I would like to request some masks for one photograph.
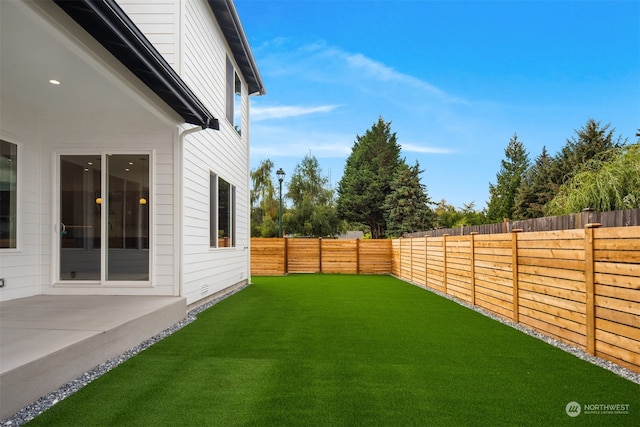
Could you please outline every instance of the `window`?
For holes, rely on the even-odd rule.
[[[236,243],[235,238],[235,187],[211,172],[210,177],[210,247],[235,247]]]
[[[17,153],[18,149],[17,145],[0,139],[0,249],[13,249],[17,248],[17,199],[18,195],[17,190],[17,184],[18,162]]]
[[[209,236],[210,243],[210,247],[213,248],[217,247],[217,185],[217,176],[211,172],[210,177],[210,193],[209,197],[210,203],[210,219],[210,238]]]
[[[234,67],[229,57],[227,57],[226,62],[226,116],[228,121],[233,125],[235,130],[240,134],[241,132],[241,104],[242,84],[238,75],[235,71]]]
[[[234,88],[235,86],[234,101],[234,128],[240,135],[242,130],[241,121],[241,111],[242,113],[241,105],[241,101],[242,85],[237,73],[234,73],[235,79]]]

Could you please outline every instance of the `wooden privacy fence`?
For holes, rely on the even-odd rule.
[[[392,274],[407,281],[443,292],[456,298],[527,326],[544,334],[640,373],[640,227],[602,228],[589,224],[584,229],[542,232],[480,235],[407,238],[392,240]]]
[[[289,273],[330,273],[353,274],[391,274],[391,240],[354,239],[270,238],[251,238],[251,275],[283,275]]]
[[[578,229],[582,229],[587,224],[598,223],[605,227],[617,227],[640,226],[640,209],[629,209],[613,211],[599,212],[585,209],[581,212],[567,215],[510,221],[506,219],[500,223],[455,227],[457,228],[443,228],[420,232],[408,233],[403,237],[439,237],[445,235],[468,235],[472,233],[483,234],[510,233],[512,229],[520,229],[527,232]]]

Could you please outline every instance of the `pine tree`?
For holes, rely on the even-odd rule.
[[[526,219],[542,217],[545,215],[544,207],[555,195],[554,185],[551,179],[549,172],[553,158],[548,155],[546,148],[544,146],[542,152],[536,159],[534,163],[527,171],[518,192],[516,203],[516,208],[514,214],[514,218],[519,219]]]
[[[487,214],[488,219],[495,222],[500,222],[505,218],[516,219],[514,216],[517,195],[522,181],[529,166],[529,161],[528,154],[522,142],[517,139],[517,133],[513,135],[505,150],[505,158],[501,162],[501,168],[497,176],[497,182],[495,185],[491,184],[489,189],[490,195],[490,199],[488,203]]]
[[[391,192],[385,199],[384,209],[387,226],[387,237],[399,237],[406,233],[431,229],[434,215],[430,207],[431,201],[427,194],[427,189],[420,179],[421,170],[418,163],[410,167],[402,162],[398,169],[391,186]]]
[[[581,171],[586,163],[597,156],[601,161],[608,161],[607,157],[613,148],[619,147],[627,143],[620,137],[614,139],[614,133],[615,129],[610,129],[610,124],[601,127],[599,122],[597,122],[593,119],[589,119],[583,128],[576,130],[576,136],[568,139],[565,145],[555,157],[551,166],[550,171],[551,180],[556,185],[556,193],[560,186],[568,181],[575,175]]]
[[[373,238],[384,238],[386,230],[386,221],[384,217],[384,204],[386,196],[391,193],[391,185],[395,174],[401,162],[400,157],[400,147],[397,142],[396,134],[391,132],[391,122],[386,122],[380,117],[377,122],[362,136],[357,136],[350,155],[346,162],[343,176],[338,184],[337,212],[340,219],[353,223],[360,223],[368,226]]]

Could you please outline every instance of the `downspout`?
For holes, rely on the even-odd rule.
[[[179,187],[177,190],[179,193],[179,207],[178,211],[179,230],[178,237],[179,263],[178,267],[179,271],[179,283],[178,296],[180,296],[181,292],[184,288],[184,247],[183,242],[185,229],[183,213],[184,211],[184,196],[183,192],[184,186],[184,177],[185,137],[191,134],[202,131],[207,129],[207,127],[197,126],[183,131],[179,135],[179,165],[178,169],[179,181]]]

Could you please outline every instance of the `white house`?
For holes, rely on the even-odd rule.
[[[249,97],[266,92],[232,0],[1,0],[0,5],[0,142],[0,302],[38,295],[67,295],[182,296],[187,305],[248,282],[250,273],[249,252]]]

